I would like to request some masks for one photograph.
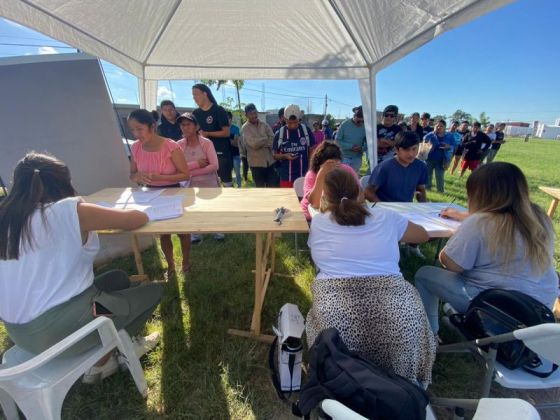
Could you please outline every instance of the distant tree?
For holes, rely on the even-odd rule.
[[[325,118],[327,119],[329,123],[329,127],[334,129],[336,124],[336,120],[335,119],[331,114],[327,114]]]
[[[460,109],[458,109],[451,115],[451,119],[459,121],[466,120],[470,122],[474,121],[472,115]]]
[[[235,121],[237,116],[238,120],[242,125],[246,120],[245,113],[241,111],[235,107],[235,103],[233,98],[228,96],[225,101],[220,102],[219,105],[221,106],[228,111],[232,112],[233,116]],[[241,107],[243,110],[246,104],[245,103],[241,103]]]
[[[491,123],[490,118],[485,114],[487,113],[483,112],[481,114],[480,112],[479,120],[482,126],[485,126]]]
[[[240,91],[244,85],[244,80],[219,80],[206,79],[200,81],[209,86],[216,85],[216,89],[219,90],[221,86],[230,82],[233,84],[236,89],[237,97],[238,111],[240,115],[243,115],[242,110],[240,99]]]
[[[432,117],[436,123],[438,120],[442,120],[447,121],[448,117],[444,114],[442,115],[439,114]]]

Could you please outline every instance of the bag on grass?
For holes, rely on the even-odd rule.
[[[451,315],[450,320],[470,341],[479,338],[490,337],[528,327],[545,323],[555,322],[554,316],[550,309],[532,297],[518,291],[499,289],[489,289],[482,292],[472,300],[466,313]],[[545,378],[551,375],[558,367],[555,363],[550,372],[542,373],[533,370],[543,364],[538,355],[524,345],[521,339],[498,344],[496,360],[509,369],[516,369],[521,367],[528,372],[538,377]]]
[[[428,396],[423,389],[404,378],[376,366],[368,360],[362,358],[349,350],[346,346],[335,328],[328,328],[319,334],[310,350],[310,360],[308,382],[304,384],[300,393],[300,400],[297,406],[302,415],[307,415],[324,399],[334,399],[361,415],[370,419],[383,420],[424,420],[426,416],[426,408],[428,404]]]
[[[301,339],[305,326],[303,317],[296,304],[286,303],[281,309],[278,318],[278,328],[273,327],[276,337],[269,350],[269,367],[271,371],[272,382],[280,398],[285,399],[284,393],[290,394],[295,391],[299,391],[301,384],[301,378],[303,347],[302,339]]]

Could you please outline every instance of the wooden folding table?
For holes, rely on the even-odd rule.
[[[258,188],[247,189],[229,188],[177,188],[165,190],[161,196],[178,195],[183,196],[184,215],[177,218],[152,222],[132,232],[132,242],[138,274],[144,274],[141,256],[136,235],[151,235],[185,233],[223,233],[227,234],[254,233],[256,237],[255,266],[255,285],[254,306],[250,331],[231,329],[227,331],[231,334],[254,338],[269,343],[273,337],[261,334],[261,315],[268,284],[275,268],[275,234],[295,232],[299,233],[308,232],[308,225],[293,189],[274,188],[270,189]],[[83,198],[88,202],[94,203],[103,202],[114,203],[125,192],[125,188],[108,188]],[[274,221],[276,214],[275,210],[281,206],[288,210],[280,224]]]

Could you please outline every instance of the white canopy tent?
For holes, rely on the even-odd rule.
[[[5,0],[0,2],[0,15],[119,66],[138,77],[141,105],[149,109],[155,109],[157,98],[157,81],[177,79],[359,79],[371,163],[376,161],[375,133],[376,119],[375,80],[377,72],[441,34],[506,4],[513,0],[214,0]]]

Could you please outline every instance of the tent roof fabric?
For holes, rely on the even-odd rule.
[[[0,2],[0,15],[114,64],[145,80],[190,79],[368,79],[371,71],[378,71],[447,30],[460,25],[512,1],[510,0],[263,0],[95,0],[9,0]]]

